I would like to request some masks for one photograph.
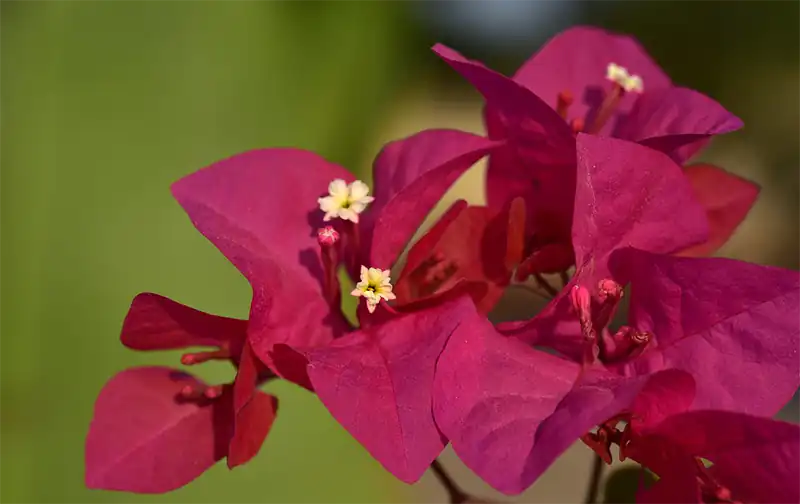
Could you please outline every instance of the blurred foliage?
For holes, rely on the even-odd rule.
[[[614,470],[607,478],[604,487],[604,495],[603,502],[607,504],[620,504],[635,503],[637,492],[641,485],[649,486],[656,481],[655,476],[648,471],[643,471],[641,467],[637,465],[626,465]]]
[[[184,489],[167,496],[136,496],[84,490],[83,481],[83,442],[97,393],[108,378],[124,367],[143,364],[178,364],[177,355],[132,353],[118,343],[119,328],[130,301],[140,291],[154,291],[213,313],[247,317],[250,293],[246,281],[193,227],[168,192],[169,184],[181,176],[237,152],[264,146],[294,146],[313,150],[348,167],[361,159],[362,138],[410,74],[401,4],[271,2],[2,2],[2,347],[2,501],[7,502],[204,502],[369,501],[390,499],[384,485],[393,479],[329,417],[313,396],[283,383],[270,386],[282,399],[280,416],[259,457],[251,464],[229,474],[222,464]],[[231,370],[223,366],[201,366],[198,373],[213,381],[230,380]]]

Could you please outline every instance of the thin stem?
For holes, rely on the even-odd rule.
[[[521,284],[511,284],[510,287],[519,288],[531,293],[541,298],[546,301],[549,301],[551,298],[546,295],[539,290],[533,288],[527,285],[519,283]]]
[[[555,298],[559,292],[540,274],[536,273],[534,277],[539,287],[546,291],[551,297]]]
[[[592,473],[586,493],[585,502],[587,504],[593,504],[597,502],[597,497],[599,492],[599,488],[602,475],[604,462],[596,453],[593,460]]]
[[[455,482],[449,475],[441,464],[438,459],[431,462],[431,468],[439,481],[443,485],[449,496],[451,504],[463,504],[469,497]]]
[[[360,266],[361,245],[360,229],[358,223],[346,222],[345,230],[347,238],[345,257],[346,266],[349,272],[357,277],[359,273]]]
[[[566,271],[562,271],[561,273],[560,271],[560,277],[562,285],[562,288],[565,288],[569,282],[569,277]]]

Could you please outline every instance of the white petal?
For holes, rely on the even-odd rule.
[[[381,270],[374,268],[370,268],[368,272],[368,278],[370,283],[374,285],[380,285],[383,279]]]
[[[321,210],[325,212],[330,212],[333,210],[337,210],[341,206],[337,204],[335,199],[329,196],[323,198],[317,199]]]
[[[350,221],[357,224],[359,221],[358,214],[350,208],[344,208],[339,210],[338,215],[341,219]]]
[[[343,179],[334,179],[329,185],[329,194],[334,197],[338,199],[343,198],[347,199],[349,192],[348,187],[346,183]]]
[[[363,182],[358,179],[350,184],[349,189],[349,196],[351,201],[358,201],[368,196],[369,191],[369,187]]]
[[[362,213],[366,208],[366,204],[365,204],[360,201],[355,201],[350,203],[350,205],[349,210],[350,210],[355,213],[358,214]]]

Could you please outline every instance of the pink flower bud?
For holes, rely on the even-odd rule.
[[[624,292],[622,286],[613,280],[609,279],[604,279],[599,281],[598,286],[598,298],[601,303],[606,301],[609,297],[611,298],[618,299],[622,297]]]
[[[570,292],[570,298],[573,308],[578,316],[582,323],[590,320],[591,297],[589,292],[585,287],[576,285],[572,289]]]
[[[339,233],[331,226],[326,226],[318,230],[318,241],[321,246],[329,246],[335,244],[339,239]]]

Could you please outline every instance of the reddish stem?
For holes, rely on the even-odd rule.
[[[555,298],[559,292],[539,273],[536,273],[533,275],[536,281],[538,286],[545,290],[551,297]]]
[[[584,502],[587,504],[593,504],[597,502],[597,498],[602,477],[603,467],[604,461],[595,453],[593,461],[591,477],[586,492],[586,496]]]
[[[467,501],[469,497],[455,482],[449,475],[438,460],[434,460],[431,464],[431,468],[437,478],[448,493],[451,504],[461,504]]]

